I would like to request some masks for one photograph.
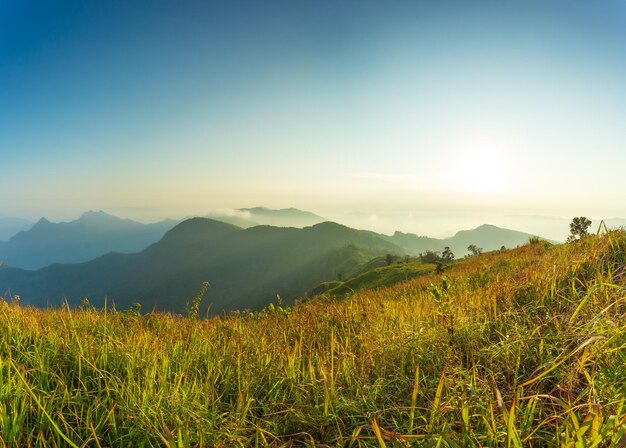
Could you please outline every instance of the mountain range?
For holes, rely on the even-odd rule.
[[[445,247],[449,247],[456,256],[460,257],[468,253],[468,246],[472,244],[486,251],[497,250],[503,246],[510,248],[526,243],[532,235],[527,233],[498,227],[493,225],[485,224],[471,230],[463,230],[458,232],[452,237],[440,239],[417,235],[409,233],[396,232],[391,236],[383,236],[384,238],[402,248],[406,254],[417,255],[426,251],[440,251]]]
[[[0,242],[0,258],[7,266],[28,269],[37,269],[55,263],[78,263],[87,261],[112,251],[132,253],[139,251],[162,238],[165,233],[178,223],[173,220],[166,220],[152,224],[144,224],[128,219],[122,219],[100,211],[88,211],[81,215],[79,219],[68,222],[53,223],[43,218],[26,230],[22,230],[6,241]]]
[[[346,278],[358,272],[373,258],[389,253],[398,255],[413,254],[428,250],[442,250],[446,245],[457,251],[459,256],[466,252],[468,244],[478,244],[485,250],[496,249],[504,245],[510,247],[526,242],[530,235],[486,225],[470,231],[463,231],[448,239],[437,239],[396,232],[391,236],[351,228],[329,221],[300,229],[293,227],[256,226],[243,229],[234,225],[206,218],[192,218],[177,225],[166,233],[162,239],[137,253],[109,253],[87,262],[74,264],[56,264],[33,271],[8,267],[0,270],[0,290],[19,294],[25,302],[37,305],[58,304],[64,299],[71,303],[78,303],[84,296],[100,304],[105,296],[122,308],[138,301],[148,308],[181,312],[204,280],[211,283],[207,301],[211,303],[213,312],[235,309],[262,307],[279,294],[289,301],[305,294],[325,280]],[[26,239],[27,235],[44,235],[43,228],[58,228],[49,223],[40,221],[31,231],[16,235],[10,242],[30,241],[36,247],[36,239]],[[93,220],[119,223],[117,218],[98,212],[88,212],[78,220],[84,224]],[[74,222],[59,227],[67,232],[57,240],[66,242],[80,226]],[[135,226],[122,220],[126,225]]]
[[[243,208],[218,211],[212,213],[206,217],[235,225],[244,228],[253,227],[259,225],[267,225],[279,227],[296,227],[300,228],[314,225],[326,221],[326,219],[311,212],[300,210],[295,208],[273,209],[262,207],[254,207],[252,208]]]
[[[5,241],[7,240],[19,232],[27,230],[32,227],[34,223],[25,219],[10,217],[5,218],[0,218],[0,241]]]
[[[0,260],[9,266],[27,269],[38,269],[54,263],[81,263],[112,252],[134,253],[144,249],[149,245],[159,240],[169,230],[180,221],[168,219],[152,224],[144,224],[128,219],[124,219],[99,211],[87,211],[74,221],[54,223],[42,218],[36,223],[18,218],[0,218],[0,235],[9,241],[0,241]],[[284,209],[272,209],[261,207],[254,207],[223,211],[212,214],[214,219],[247,228],[259,225],[269,225],[281,227],[301,227],[310,226],[326,220],[313,213],[292,208]]]
[[[7,268],[0,270],[0,288],[21,296],[25,302],[38,305],[57,304],[63,299],[75,304],[85,296],[100,304],[105,296],[122,308],[134,302],[163,310],[182,311],[186,302],[191,299],[203,281],[210,281],[208,301],[212,303],[212,311],[260,307],[279,294],[291,299],[308,291],[324,280],[342,275],[349,276],[373,257],[388,253],[400,253],[402,249],[372,232],[356,230],[337,224],[326,222],[302,229],[260,226],[244,229],[222,222],[205,218],[193,218],[183,222],[168,232],[159,242],[136,254],[111,253],[85,263],[70,265],[57,264],[35,271]]]

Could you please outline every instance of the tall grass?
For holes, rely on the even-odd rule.
[[[1,301],[0,308],[0,446],[210,446],[214,447],[249,446],[453,446],[619,446],[626,443],[626,232],[613,232],[562,246],[530,244],[514,250],[485,254],[456,263],[442,275],[429,274],[389,288],[360,292],[346,300],[313,299],[291,308],[269,307],[261,312],[243,312],[203,319],[153,313],[145,315],[92,308],[39,310]]]

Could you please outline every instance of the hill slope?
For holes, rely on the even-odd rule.
[[[316,288],[313,292],[323,293],[331,297],[342,297],[366,290],[375,290],[379,288],[390,286],[410,280],[416,277],[425,275],[434,272],[435,266],[431,264],[426,264],[418,262],[410,262],[406,263],[400,262],[387,265],[381,257],[370,261],[370,266],[376,266],[366,270],[362,270],[344,281],[340,281],[326,282]],[[385,265],[380,265],[382,261]]]
[[[350,276],[371,258],[390,252],[401,253],[401,249],[372,232],[355,230],[338,224],[327,222],[302,229],[259,226],[244,230],[229,224],[204,218],[195,218],[183,222],[167,233],[161,241],[136,254],[112,253],[86,263],[71,265],[55,265],[33,272],[7,268],[0,271],[0,290],[10,289],[13,293],[21,295],[27,302],[36,304],[57,303],[63,298],[74,304],[85,296],[99,304],[106,295],[123,308],[134,302],[141,302],[147,309],[156,306],[162,310],[182,311],[185,303],[193,297],[201,283],[208,280],[211,284],[208,295],[213,311],[262,307],[278,293],[289,299],[305,293],[324,280],[342,275]]]
[[[77,446],[126,446],[129,440],[144,446],[334,446],[520,447],[524,446],[619,447],[626,443],[626,297],[626,232],[559,246],[535,244],[460,260],[442,276],[429,274],[386,288],[360,291],[347,300],[312,299],[290,308],[269,307],[257,313],[242,312],[200,320],[165,314],[142,315],[89,308],[41,310],[0,302],[0,375],[3,379],[0,409],[11,409],[10,418],[0,418],[0,437],[9,446],[66,446],[67,438]],[[238,231],[223,226],[216,231],[224,238]],[[211,223],[196,222],[192,225],[214,227]]]
[[[8,266],[29,269],[37,269],[55,263],[77,263],[87,261],[112,251],[125,252],[136,252],[159,240],[176,222],[171,220],[167,220],[152,224],[144,224],[134,221],[120,218],[101,212],[90,211],[83,214],[79,219],[69,222],[53,223],[43,218],[28,230],[19,232],[6,242],[0,242],[0,258]]]

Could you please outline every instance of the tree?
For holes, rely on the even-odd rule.
[[[583,216],[575,217],[570,224],[570,234],[567,240],[568,242],[572,242],[583,238],[589,235],[588,234],[587,230],[591,225],[592,221]]]
[[[475,256],[481,254],[483,250],[483,249],[478,247],[474,244],[470,244],[467,249],[471,254]]]
[[[428,250],[426,252],[422,253],[419,254],[420,261],[423,263],[429,263],[436,264],[442,261],[441,255],[438,251],[434,251]]]
[[[450,247],[446,246],[443,251],[441,256],[444,263],[448,263],[454,260],[454,255],[452,251],[451,252]]]

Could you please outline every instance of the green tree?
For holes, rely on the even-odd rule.
[[[572,242],[583,238],[588,235],[587,229],[591,226],[592,221],[583,216],[575,217],[570,224],[570,234],[568,238],[568,242]]]
[[[454,260],[455,257],[453,253],[450,248],[451,247],[446,246],[443,251],[441,256],[444,263],[448,263]]]
[[[482,253],[483,251],[483,249],[478,247],[474,244],[472,244],[468,246],[467,250],[473,255],[478,255]]]
[[[435,264],[441,262],[442,260],[440,253],[437,251],[435,251],[428,250],[423,253],[419,253],[419,258],[422,263],[430,263]]]

